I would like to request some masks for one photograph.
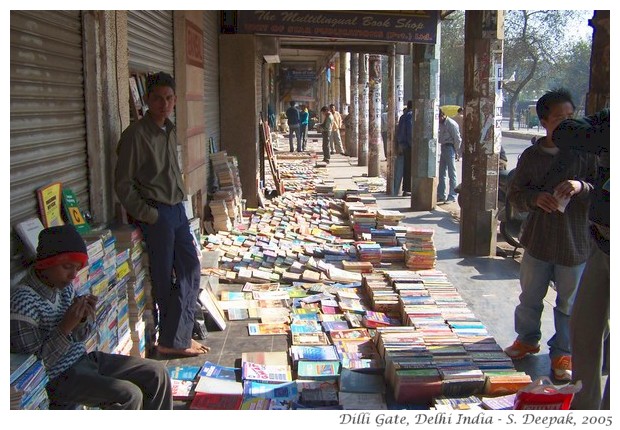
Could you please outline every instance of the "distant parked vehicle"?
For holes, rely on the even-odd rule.
[[[440,109],[445,113],[447,117],[451,118],[455,116],[456,115],[458,110],[462,106],[454,105],[443,105],[445,106],[440,106]]]

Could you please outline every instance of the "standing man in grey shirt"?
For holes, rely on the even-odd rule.
[[[200,266],[183,203],[187,194],[178,162],[175,126],[169,119],[174,109],[176,100],[174,79],[168,74],[161,72],[147,77],[146,98],[149,109],[143,118],[129,126],[122,134],[117,148],[118,156],[115,173],[115,192],[130,216],[135,219],[143,232],[149,257],[150,273],[153,286],[153,298],[156,306],[155,317],[159,327],[158,353],[169,355],[194,356],[208,352],[209,348],[192,339],[194,316],[200,284]]]
[[[440,108],[439,113],[439,126],[438,141],[440,145],[439,180],[437,194],[437,202],[449,201],[456,201],[456,193],[455,189],[457,184],[456,171],[456,161],[460,160],[461,148],[461,137],[458,124],[452,119],[447,117],[445,113]],[[449,191],[446,199],[446,188],[445,186],[446,176],[448,176],[449,182]]]

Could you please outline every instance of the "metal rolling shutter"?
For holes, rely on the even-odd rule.
[[[81,24],[80,11],[11,11],[10,108],[11,224],[39,214],[35,190],[48,183],[58,181],[75,192],[83,210],[89,209],[87,155]]]
[[[141,72],[145,73],[163,71],[174,76],[173,16],[173,11],[158,11],[138,10],[138,11],[127,11],[128,30],[129,68],[131,72]]]
[[[210,138],[214,139],[216,148],[220,149],[220,111],[219,100],[220,96],[219,83],[219,45],[220,23],[220,11],[203,11],[203,18],[204,50],[204,92],[205,126],[206,140],[208,144]]]

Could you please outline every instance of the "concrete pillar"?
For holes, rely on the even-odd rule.
[[[339,101],[340,99],[340,71],[341,65],[339,56],[335,56],[330,64],[334,64],[334,68],[331,72],[332,88],[332,97],[330,100],[330,104],[333,103],[338,111],[340,111]]]
[[[256,86],[256,54],[257,44],[254,35],[230,34],[221,34],[220,39],[220,94],[243,94],[242,102],[236,97],[220,97],[221,133],[221,147],[230,155],[238,156],[239,166],[244,166],[239,170],[243,196],[247,201],[247,207],[257,207],[259,159],[258,115],[256,109],[258,104]],[[243,117],[243,121],[238,120]]]
[[[382,77],[382,72],[381,55],[375,54],[370,54],[369,59],[369,135],[368,141],[369,143],[368,160],[368,177],[378,177],[380,173],[379,168],[380,155],[383,151],[382,147],[381,126],[381,113],[382,97],[381,93]]]
[[[359,84],[358,86],[359,57],[359,53],[352,53],[350,62],[351,66],[350,91],[350,99],[351,103],[350,110],[350,119],[347,120],[349,127],[346,134],[347,144],[347,153],[353,157],[358,157],[359,127]]]
[[[359,120],[358,153],[358,166],[368,166],[368,143],[369,109],[368,64],[369,54],[359,54],[359,78],[358,82],[359,88]]]
[[[586,114],[591,115],[604,108],[610,106],[610,10],[596,10],[590,22],[593,29],[592,49],[590,67],[590,84],[586,102]]]
[[[501,142],[502,97],[503,41],[504,11],[478,11],[466,11],[465,20],[464,107],[465,112],[464,127],[462,181],[460,200],[461,204],[461,230],[459,247],[462,255],[487,256],[494,256],[496,252],[497,221],[496,217],[497,205],[499,154]]]
[[[405,106],[404,95],[404,55],[396,55],[395,78],[395,91],[396,103],[395,107],[396,113],[396,121],[403,112]]]
[[[347,93],[347,76],[349,73],[350,65],[348,53],[342,51],[339,53],[340,63],[340,80],[339,103],[339,111],[344,117],[348,112]],[[349,148],[345,147],[345,151]]]
[[[87,133],[88,169],[90,187],[89,200],[90,211],[95,222],[107,223],[115,217],[115,205],[119,205],[112,187],[114,180],[114,167],[116,163],[116,148],[121,132],[130,124],[129,102],[129,86],[125,84],[129,79],[127,49],[127,16],[125,11],[84,11],[82,15],[84,54],[84,89]]]
[[[330,92],[331,86],[327,79],[327,71],[326,67],[323,71],[323,85],[324,83],[323,90],[323,105],[329,105],[330,103]]]
[[[388,107],[387,118],[387,141],[386,145],[387,151],[386,155],[387,163],[387,179],[386,194],[391,195],[395,194],[394,185],[394,170],[396,158],[395,143],[395,130],[396,122],[395,118],[396,114],[395,69],[396,64],[395,45],[393,44],[389,47],[388,66],[388,74],[387,103]]]
[[[436,205],[437,171],[437,145],[438,123],[439,93],[439,63],[440,41],[440,29],[438,24],[437,35],[437,41],[435,45],[426,45],[418,44],[412,46],[413,58],[413,84],[412,88],[413,116],[413,129],[411,171],[412,182],[411,193],[411,208],[420,211],[432,210]]]

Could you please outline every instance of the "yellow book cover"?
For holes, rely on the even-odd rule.
[[[54,226],[64,225],[61,213],[61,195],[62,184],[59,182],[55,182],[40,188],[37,191],[37,195],[39,203],[39,206],[44,227],[48,228]]]

